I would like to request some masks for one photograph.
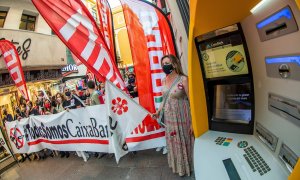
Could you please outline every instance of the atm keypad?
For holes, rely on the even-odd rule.
[[[258,172],[261,176],[271,171],[271,169],[268,165],[256,150],[253,146],[251,146],[249,147],[244,149],[244,150],[246,154],[243,155],[245,159],[251,168],[253,172],[259,171]]]
[[[218,145],[229,146],[233,139],[231,138],[222,137],[218,137],[215,141],[216,144]]]

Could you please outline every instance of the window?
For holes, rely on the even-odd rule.
[[[27,14],[22,14],[21,20],[19,28],[20,29],[32,31],[36,30],[35,29],[36,16],[26,15]]]
[[[3,28],[4,26],[5,20],[7,15],[7,11],[0,11],[0,28]]]
[[[189,15],[190,17],[189,12],[189,0],[176,0],[182,17],[186,32],[188,35],[189,29]]]

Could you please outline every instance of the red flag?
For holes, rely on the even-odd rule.
[[[25,80],[23,71],[19,57],[19,56],[14,45],[10,42],[6,40],[1,40],[0,43],[0,50],[2,53],[8,70],[15,84],[22,95],[26,100],[29,100],[28,92],[27,91],[26,82]]]
[[[97,27],[96,23],[88,10],[80,0],[32,0],[37,9],[52,29],[76,57],[95,75],[100,78],[101,75],[112,82],[118,87],[122,89],[126,88],[118,69],[114,61],[110,51],[102,35]]]
[[[156,7],[143,1],[131,0],[121,0],[128,33],[129,39],[134,65],[139,96],[139,103],[150,112],[155,112],[159,107],[162,101],[162,81],[165,77],[159,60],[166,54],[172,54],[176,55],[175,44],[174,46],[173,35],[168,20],[164,15],[162,11]],[[165,140],[161,137],[164,137],[164,133],[156,121],[152,120],[149,115],[143,122],[143,123],[136,128],[134,132],[136,134],[143,134],[143,137],[139,138],[138,142],[150,140],[145,137],[151,136],[155,143],[155,147],[164,146]],[[127,139],[127,142],[131,142],[136,141],[136,137],[133,136]]]
[[[81,65],[82,63],[72,52],[71,54],[74,61],[77,66]]]
[[[160,63],[160,59],[167,54],[176,54],[175,47],[173,40],[173,37],[169,22],[161,10],[143,1],[129,0],[121,0],[125,19],[127,26],[130,45],[132,53],[136,76],[137,80],[140,104],[153,113],[159,106],[162,100],[162,80],[165,76]]]
[[[114,58],[116,57],[115,53],[114,44],[113,23],[111,9],[107,0],[97,0],[97,6],[100,22],[100,30],[103,35],[107,45],[111,52],[111,53]]]

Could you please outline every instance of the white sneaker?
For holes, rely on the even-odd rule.
[[[81,154],[81,152],[80,151],[76,151],[76,153],[78,157],[82,157]]]
[[[164,155],[168,153],[168,151],[166,147],[163,147],[163,153]]]
[[[164,147],[159,147],[155,150],[158,152],[162,150],[163,148]]]

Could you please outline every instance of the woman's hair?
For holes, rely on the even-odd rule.
[[[57,97],[59,94],[62,100],[62,102],[65,101],[65,98],[63,94],[59,92],[55,95],[55,99],[57,99]]]
[[[171,60],[171,64],[173,65],[175,70],[177,74],[181,75],[186,76],[183,72],[180,61],[177,57],[171,54],[167,55],[166,55],[161,58],[161,63],[162,67],[163,65],[162,63],[165,58],[169,58]]]

